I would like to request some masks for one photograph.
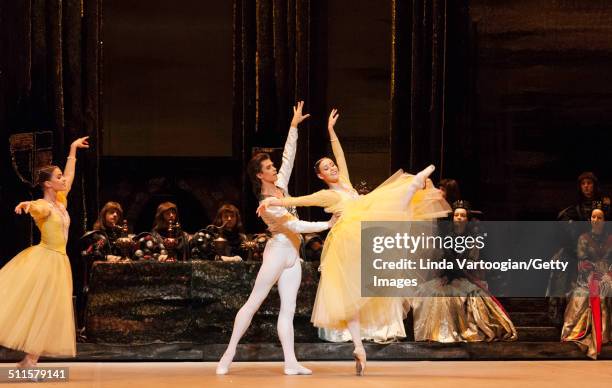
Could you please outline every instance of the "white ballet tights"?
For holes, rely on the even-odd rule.
[[[355,349],[363,348],[361,337],[361,330],[359,316],[358,312],[351,320],[347,321],[347,327],[351,335],[352,339]]]
[[[252,291],[247,301],[238,312],[235,319],[231,338],[227,348],[219,364],[218,371],[226,372],[234,357],[238,343],[248,328],[254,315],[262,304],[274,284],[278,282],[278,290],[280,297],[281,305],[277,323],[278,336],[282,345],[286,370],[296,370],[300,368],[294,350],[294,339],[293,320],[295,311],[297,294],[301,280],[301,266],[296,249],[292,246],[284,246],[270,241],[264,252],[262,265],[259,271]]]
[[[263,256],[263,262],[256,279],[254,287],[247,301],[238,312],[235,319],[231,338],[227,348],[217,367],[217,374],[226,374],[235,355],[238,343],[248,328],[254,315],[262,304],[274,284],[278,282],[278,289],[281,301],[281,306],[277,323],[278,335],[282,345],[285,363],[285,374],[310,374],[309,370],[299,365],[294,350],[294,340],[293,319],[295,311],[297,294],[301,280],[301,266],[297,252],[297,248],[288,241],[276,241],[270,240],[266,246]],[[416,175],[408,187],[398,188],[404,191],[403,201],[408,204],[417,190],[423,186],[427,177],[434,171],[434,167],[430,166]],[[361,339],[359,313],[346,323],[356,349],[363,348]]]

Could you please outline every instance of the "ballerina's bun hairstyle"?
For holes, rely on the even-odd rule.
[[[321,158],[315,162],[314,169],[316,174],[319,174],[320,172],[320,164],[326,159],[330,159],[331,161],[331,158],[327,157],[323,157]]]
[[[256,175],[261,172],[261,163],[266,160],[269,160],[270,158],[269,154],[265,153],[258,153],[252,157],[247,166],[247,173],[250,179],[254,195],[259,199],[261,192],[261,181]]]
[[[37,170],[36,177],[35,187],[37,186],[41,188],[43,188],[43,184],[47,181],[51,180],[53,173],[56,169],[59,169],[59,167],[55,165],[49,165],[40,168]]]

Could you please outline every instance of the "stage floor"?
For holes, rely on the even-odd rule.
[[[612,361],[417,361],[405,362],[375,361],[368,364],[365,377],[354,376],[354,363],[344,361],[340,362],[307,362],[303,364],[313,370],[313,376],[282,376],[282,362],[235,362],[229,375],[217,377],[214,373],[216,364],[208,362],[90,363],[40,363],[40,367],[69,367],[70,381],[61,383],[44,383],[44,387],[114,388],[157,387],[289,387],[296,388],[331,387],[336,388],[381,387],[425,387],[429,388],[444,387],[470,388],[485,387],[549,387],[553,388],[585,386],[590,388],[609,387],[612,381]],[[25,383],[14,386],[30,386],[38,383]],[[15,364],[1,363],[0,367],[9,367]]]

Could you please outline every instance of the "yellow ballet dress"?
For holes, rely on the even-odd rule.
[[[32,354],[55,357],[76,356],[76,338],[72,298],[72,279],[70,263],[66,251],[66,245],[70,220],[66,211],[66,193],[57,193],[58,207],[43,199],[33,201],[29,211],[41,233],[41,242],[22,251],[4,266],[0,271],[0,345]]]
[[[338,190],[326,189],[303,197],[288,197],[281,200],[283,206],[319,206],[329,213],[340,212],[342,216],[329,232],[325,242],[321,258],[321,278],[319,283],[311,320],[316,327],[343,329],[347,327],[347,322],[357,315],[364,329],[375,330],[399,322],[405,315],[404,299],[387,297],[361,297],[361,221],[395,221],[428,220],[446,216],[450,211],[450,207],[443,198],[441,192],[433,187],[429,180],[425,188],[425,171],[415,176],[398,171],[369,194],[360,196],[355,192],[349,178],[348,170],[342,149],[337,139],[332,139],[332,148],[339,171],[339,182],[349,190]]]

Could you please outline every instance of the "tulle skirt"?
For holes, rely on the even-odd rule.
[[[69,260],[66,254],[37,245],[26,249],[17,255],[0,270],[0,345],[32,354],[55,357],[76,355],[76,338],[72,298],[72,278]]]
[[[404,302],[402,298],[380,297],[361,297],[361,221],[395,221],[428,220],[446,216],[451,209],[443,198],[440,191],[434,188],[429,180],[426,188],[419,190],[411,197],[408,193],[408,187],[414,176],[399,171],[369,194],[349,202],[346,206],[340,219],[330,231],[325,242],[321,258],[321,278],[319,283],[311,320],[316,327],[343,329],[347,327],[347,321],[358,317],[363,328],[373,330],[389,325],[405,316]]]

